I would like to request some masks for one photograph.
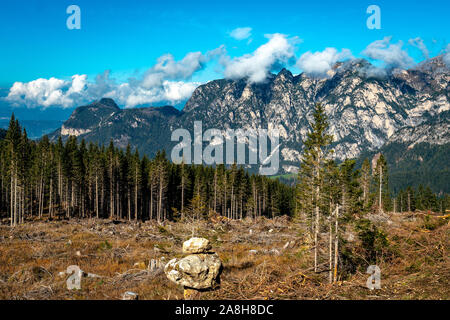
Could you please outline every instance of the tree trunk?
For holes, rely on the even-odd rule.
[[[318,150],[318,159],[317,161],[315,171],[316,169],[316,194],[315,215],[315,229],[314,240],[315,244],[314,249],[314,268],[315,272],[317,272],[318,258],[318,238],[320,226],[319,224],[320,222],[319,197],[320,199],[320,165],[321,161],[320,150]]]
[[[410,192],[408,189],[408,212],[411,212],[411,202],[410,199],[411,201],[410,196]]]
[[[379,189],[379,210],[381,214],[383,212],[382,205],[382,166],[380,163],[380,172]]]
[[[214,174],[214,212],[218,212],[216,211],[217,191],[217,169],[216,167]]]
[[[110,219],[113,219],[114,217],[114,188],[113,190],[114,185],[113,176],[113,172],[112,163],[110,165]],[[112,161],[112,159],[110,160]]]
[[[50,178],[50,182],[49,199],[49,216],[52,217],[53,217],[53,182],[52,178]]]
[[[134,217],[136,222],[138,218],[138,180],[137,173],[137,169],[136,167],[135,184],[135,200],[134,198],[135,205],[134,203],[135,215]]]
[[[332,283],[333,279],[333,264],[332,266],[333,258],[332,260],[333,255],[333,251],[332,242],[333,244],[332,237],[332,218],[333,214],[332,207],[332,203],[330,203],[330,208],[329,227],[329,283]]]
[[[18,221],[16,220],[18,219],[17,214],[17,169],[15,169],[14,180],[14,226],[16,226]]]
[[[184,186],[185,180],[184,173],[182,170],[182,175],[181,179],[182,177],[181,186],[181,219],[183,219],[184,215]]]
[[[14,168],[11,172],[11,179],[10,196],[10,211],[11,209],[10,218],[10,223],[11,227],[14,226],[14,179],[13,172]]]
[[[98,220],[99,216],[99,212],[98,191],[98,175],[96,172],[95,187],[95,203],[96,217]]]
[[[314,271],[317,272],[318,258],[318,244],[319,224],[319,208],[316,204],[315,211],[315,221],[314,240]]]
[[[162,200],[163,182],[162,177],[160,177],[159,186],[159,192],[158,209],[158,223],[160,223],[161,218]]]
[[[62,173],[61,162],[58,162],[58,193],[60,198],[60,202],[62,202]]]
[[[153,182],[151,182],[150,199],[150,213],[149,217],[152,221],[153,217]]]
[[[131,196],[130,189],[128,186],[128,195],[127,199],[128,203],[128,221],[131,221],[131,198],[130,200]]]
[[[232,183],[231,190],[231,200],[230,198],[231,203],[230,214],[230,218],[233,219],[234,212],[233,209],[234,188],[233,184]]]
[[[227,188],[226,173],[225,171],[224,173],[224,216],[227,216],[227,191],[226,193]]]
[[[66,179],[65,197],[66,209],[67,218],[70,218],[71,214],[70,212],[69,197],[69,181],[70,180]]]
[[[334,273],[333,282],[336,282],[337,280],[337,275],[338,257],[338,237],[339,233],[338,228],[339,210],[339,206],[336,207],[335,218],[335,243],[334,262]]]

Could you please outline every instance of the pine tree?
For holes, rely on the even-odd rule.
[[[167,161],[165,156],[165,152],[158,152],[155,158],[155,163],[156,167],[155,168],[157,183],[157,218],[158,224],[166,218],[163,215],[164,211],[163,204],[163,200],[165,199],[167,184]]]
[[[311,184],[313,188],[311,195],[307,193],[300,193],[300,198],[307,203],[311,201],[314,210],[314,271],[318,272],[318,252],[320,224],[320,207],[324,199],[323,197],[322,190],[325,166],[331,152],[329,147],[333,140],[332,136],[327,134],[328,124],[324,108],[321,104],[316,104],[313,116],[313,121],[311,125],[311,130],[308,134],[304,146],[301,165],[298,178],[301,185]],[[310,201],[309,196],[312,196]]]
[[[363,163],[362,165],[361,172],[361,177],[360,181],[361,181],[363,204],[364,208],[367,208],[369,204],[370,180],[371,182],[370,164],[369,160],[366,158]]]
[[[195,221],[198,220],[206,215],[206,207],[205,203],[200,195],[201,194],[195,194],[193,198],[192,198],[188,207],[186,211],[185,217],[192,226],[192,236],[196,235],[195,234]]]
[[[18,122],[15,118],[14,114],[12,114],[9,125],[5,140],[6,140],[8,157],[10,164],[9,168],[10,186],[10,218],[11,226],[16,226],[18,223],[18,185],[17,187],[19,176],[19,146],[21,138],[21,130],[20,126]]]
[[[181,201],[181,217],[182,219],[184,215],[184,211],[185,195],[186,189],[188,186],[189,179],[188,178],[188,174],[187,170],[186,165],[183,158],[183,160],[180,166],[181,186],[180,184],[181,194],[180,193]]]
[[[140,197],[140,188],[142,176],[142,173],[140,163],[140,158],[138,150],[136,150],[133,156],[132,163],[132,175],[134,187],[134,218],[137,222],[139,213],[139,207],[138,200]]]
[[[376,202],[375,207],[378,212],[383,212],[389,210],[391,205],[390,200],[390,195],[388,183],[388,172],[387,163],[382,153],[377,160],[376,165],[374,169],[373,175],[374,179],[374,185],[376,185],[376,197],[377,201]]]

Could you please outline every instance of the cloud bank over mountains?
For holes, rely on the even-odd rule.
[[[85,104],[103,97],[113,98],[119,105],[129,108],[141,105],[167,103],[175,105],[187,100],[201,83],[191,80],[196,73],[207,68],[210,63],[218,63],[224,78],[233,79],[245,78],[252,83],[260,83],[265,81],[270,73],[285,67],[296,67],[309,76],[315,78],[324,78],[329,76],[329,72],[337,62],[355,58],[350,50],[328,47],[321,51],[307,51],[297,58],[295,53],[302,42],[298,37],[291,37],[278,33],[264,36],[268,39],[253,52],[237,57],[230,57],[224,45],[205,53],[199,52],[189,52],[182,59],[177,61],[172,54],[166,54],[157,59],[154,65],[139,76],[120,83],[113,78],[109,69],[98,75],[91,82],[86,74],[77,74],[66,80],[54,78],[14,83],[5,99],[9,104],[34,108],[43,108],[54,107],[69,108]],[[371,43],[361,52],[362,56],[374,62],[374,66],[362,71],[368,76],[384,77],[395,69],[407,69],[413,67],[416,63],[406,50],[402,41],[392,42],[392,37],[386,37]],[[252,28],[246,27],[234,29],[229,35],[237,40],[250,39]],[[422,38],[409,39],[407,45],[421,51],[424,58],[430,55]],[[444,62],[450,66],[450,45],[446,45],[443,55]]]
[[[322,78],[327,77],[327,73],[331,70],[333,66],[336,62],[351,58],[353,57],[349,49],[343,49],[339,52],[336,48],[327,48],[321,52],[319,51],[314,53],[309,51],[303,54],[297,62],[297,66],[307,74],[314,77]]]
[[[294,55],[295,44],[299,40],[296,38],[289,39],[284,35],[276,33],[278,34],[266,35],[269,40],[268,42],[262,45],[252,53],[232,59],[228,57],[222,58],[222,64],[224,67],[224,74],[225,78],[234,79],[248,78],[249,82],[256,83],[262,82],[266,79],[268,74],[275,65],[286,65]]]

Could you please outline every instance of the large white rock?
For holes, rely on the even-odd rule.
[[[218,282],[222,264],[217,254],[213,253],[214,254],[200,254],[190,255],[182,259],[173,259],[168,262],[164,270],[168,279],[177,284],[185,287],[199,290],[200,289],[207,289],[214,288]]]
[[[211,248],[211,246],[208,239],[202,238],[197,238],[195,237],[188,240],[183,243],[183,252],[186,253],[195,254],[200,253],[204,253],[208,252]]]

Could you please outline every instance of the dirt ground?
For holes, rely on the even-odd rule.
[[[441,217],[431,217],[438,227],[424,228],[424,213],[405,213],[392,215],[377,222],[388,235],[389,243],[396,253],[388,262],[380,262],[381,276],[381,289],[371,291],[365,286],[368,276],[365,272],[368,266],[363,265],[353,274],[340,277],[338,283],[328,284],[326,232],[322,236],[323,247],[319,251],[322,261],[320,273],[313,272],[313,246],[307,234],[301,226],[285,217],[258,220],[199,222],[195,227],[182,223],[167,223],[160,225],[153,222],[142,223],[104,220],[31,221],[13,229],[4,222],[0,227],[0,299],[121,299],[125,291],[137,292],[139,299],[183,299],[183,289],[170,282],[160,267],[173,258],[183,256],[181,249],[183,241],[189,239],[192,234],[208,238],[221,259],[224,266],[219,290],[201,293],[200,299],[450,299],[449,228],[448,218],[442,224]],[[66,282],[69,276],[65,272],[70,265],[78,265],[85,273],[79,290],[68,290]],[[346,235],[349,245],[360,246],[358,236]],[[152,258],[159,263],[153,271],[149,268]]]

